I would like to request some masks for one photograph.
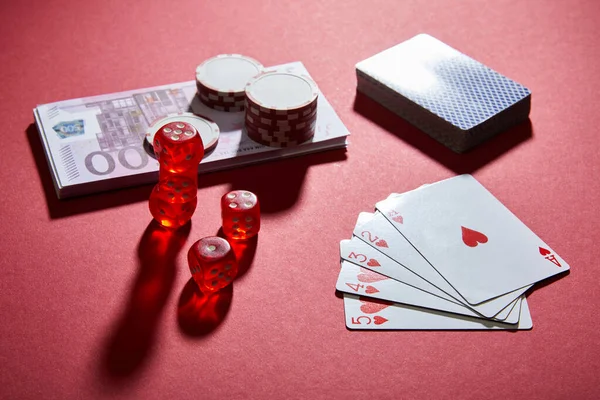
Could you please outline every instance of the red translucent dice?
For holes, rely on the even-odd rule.
[[[193,126],[190,123],[174,121],[166,124],[160,128],[154,136],[153,145],[156,156],[160,163],[160,168],[166,172],[171,173],[185,173],[197,168],[204,155],[204,148],[201,137]]]
[[[191,220],[197,205],[197,199],[195,195],[192,199],[188,201],[179,203],[175,203],[163,200],[161,194],[162,193],[156,185],[151,194],[149,202],[149,208],[153,217],[164,227],[169,228],[176,229],[184,225]]]
[[[210,293],[215,292],[231,284],[238,271],[238,264],[230,245],[225,239],[218,237],[206,237],[199,240],[192,245],[188,252],[188,264],[194,280],[203,293]]]
[[[222,227],[224,235],[231,239],[239,239],[241,240],[248,239],[256,235],[260,229],[260,208],[257,196],[251,192],[244,190],[236,190],[228,193],[223,196],[221,200]]]
[[[196,208],[197,183],[198,165],[204,156],[204,148],[201,137],[192,125],[184,122],[171,122],[161,127],[155,135],[153,144],[156,156],[160,164],[159,173],[159,181],[150,195],[149,206],[152,216],[162,225],[171,228],[178,228],[190,220]]]

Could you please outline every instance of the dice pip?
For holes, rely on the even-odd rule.
[[[238,271],[238,264],[234,253],[229,244],[225,239],[213,236],[203,238],[194,243],[189,250],[187,256],[189,268],[193,278],[201,291],[206,294],[215,292],[231,284]]]
[[[223,196],[221,200],[222,227],[224,235],[230,239],[243,240],[248,239],[256,235],[260,229],[260,207],[258,199],[254,193],[244,190],[236,190],[228,193]]]

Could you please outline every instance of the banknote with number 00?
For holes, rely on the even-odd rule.
[[[244,112],[232,113],[217,111],[207,107],[197,99],[195,81],[56,102],[37,106],[33,111],[58,198],[65,198],[126,187],[157,182],[159,162],[150,155],[151,149],[143,145],[150,125],[157,120],[168,115],[184,112],[192,112],[206,117],[219,124],[220,136],[216,148],[205,156],[199,166],[199,174],[271,160],[345,147],[349,132],[323,95],[319,93],[317,124],[313,139],[296,147],[282,148],[267,147],[250,140],[243,129]],[[309,74],[301,62],[296,62],[273,67],[296,73]]]

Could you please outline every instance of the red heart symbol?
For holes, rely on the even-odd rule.
[[[367,283],[371,283],[376,282],[390,278],[387,277],[361,267],[360,269],[362,273],[358,274],[357,279],[362,282]]]
[[[377,293],[380,291],[374,287],[370,285],[368,287],[367,285],[365,292],[368,294],[372,294]]]
[[[381,266],[378,262],[378,261],[374,259],[370,259],[367,264],[368,266],[375,267]]]
[[[387,242],[385,240],[381,239],[376,242],[375,243],[376,246],[388,248]]]
[[[488,242],[487,236],[480,232],[461,226],[462,230],[462,237],[463,241],[467,246],[472,247],[476,247],[479,243],[483,244]]]
[[[393,217],[393,220],[398,223],[403,224],[403,217],[400,215],[396,215],[398,216]]]
[[[373,314],[378,312],[392,305],[392,303],[382,300],[374,299],[364,300],[361,297],[360,301],[363,303],[360,308],[363,313],[369,314]]]
[[[541,247],[539,247],[539,253],[543,256],[545,256],[551,253],[552,252],[546,249]]]
[[[379,316],[375,316],[373,319],[375,324],[378,325],[380,325],[388,321],[386,318]]]

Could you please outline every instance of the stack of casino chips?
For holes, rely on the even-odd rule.
[[[317,112],[318,89],[316,84],[310,77],[296,74],[285,71],[267,71],[259,74],[251,79],[246,86],[245,127],[249,138],[261,144],[272,147],[289,147],[298,145],[311,139],[314,135],[316,126]]]
[[[246,56],[234,54],[223,54],[210,58],[199,65],[196,69],[196,81],[199,99],[202,103],[211,108],[219,111],[228,112],[240,112],[244,110],[245,102],[245,86],[250,79],[264,70],[262,64],[252,58]]]

